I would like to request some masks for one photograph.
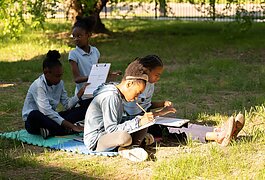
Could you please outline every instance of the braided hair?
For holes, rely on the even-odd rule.
[[[126,69],[125,72],[123,79],[125,80],[129,78],[129,79],[142,80],[146,81],[148,80],[148,76],[149,70],[142,65],[144,64],[141,64],[138,60],[134,60],[136,61],[131,62]]]
[[[163,63],[161,59],[160,60],[159,56],[155,55],[147,55],[147,56],[139,58],[136,59],[139,61],[140,65],[141,64],[150,71],[157,67],[163,67]]]

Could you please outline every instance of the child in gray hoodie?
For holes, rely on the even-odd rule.
[[[154,119],[152,112],[146,113],[142,116],[137,116],[130,120],[124,122],[122,121],[123,111],[123,101],[133,101],[144,91],[148,77],[148,70],[141,65],[138,61],[133,61],[127,68],[124,76],[122,80],[119,84],[104,84],[98,87],[98,88],[94,93],[94,98],[87,110],[85,118],[84,135],[84,142],[89,150],[104,151],[118,147],[119,147],[119,154],[128,159],[138,162],[147,159],[148,155],[144,149],[134,146],[140,146],[148,129],[143,129],[134,133],[130,134],[128,132],[155,120]],[[172,112],[174,112],[175,108],[172,108]]]

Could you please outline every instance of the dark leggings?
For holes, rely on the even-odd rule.
[[[69,134],[69,130],[58,124],[56,122],[37,110],[32,110],[29,114],[26,121],[25,122],[25,129],[31,134],[40,134],[40,128],[44,128],[49,130],[50,135],[54,136],[55,135],[64,135]],[[59,112],[59,115],[66,120],[72,123],[73,123],[84,120],[86,112],[88,106],[91,101],[91,99],[87,99],[89,100],[82,100],[79,107],[75,107],[69,110],[65,111]]]

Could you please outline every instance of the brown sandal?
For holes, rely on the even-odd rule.
[[[231,141],[233,134],[233,133],[235,130],[235,120],[233,116],[232,116],[227,120],[225,130],[225,136],[222,141],[221,144],[221,146],[225,146],[229,145],[230,141]]]
[[[231,138],[236,139],[238,134],[242,129],[243,128],[245,123],[245,119],[243,115],[243,114],[240,113],[236,116],[235,121],[235,129],[233,133],[233,137]]]

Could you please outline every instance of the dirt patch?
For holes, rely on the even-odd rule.
[[[215,57],[220,58],[233,59],[242,61],[250,63],[264,63],[265,61],[264,56],[265,58],[265,50],[264,48],[256,49],[258,48],[253,49],[249,49],[242,51],[234,49],[227,48],[226,50],[222,49],[215,49],[211,50],[214,52],[212,53]],[[253,62],[253,58],[255,59]]]
[[[0,88],[3,88],[15,86],[15,84],[13,83],[0,83]]]

